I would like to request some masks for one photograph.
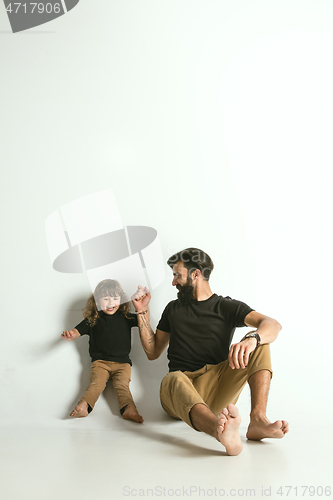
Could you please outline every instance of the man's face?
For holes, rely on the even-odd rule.
[[[196,289],[193,281],[189,275],[187,268],[184,265],[182,261],[178,261],[173,267],[173,278],[172,285],[178,289],[178,293],[177,296],[180,302],[184,305],[189,304],[192,299],[196,299]]]

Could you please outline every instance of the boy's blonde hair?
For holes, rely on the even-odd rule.
[[[115,297],[116,296],[120,296],[121,303],[119,307],[119,311],[123,317],[129,318],[130,308],[130,303],[128,298],[118,281],[109,279],[105,279],[98,284],[93,294],[88,298],[85,308],[83,310],[83,315],[86,320],[90,326],[94,326],[99,318],[99,312],[96,303],[100,298],[107,296]]]

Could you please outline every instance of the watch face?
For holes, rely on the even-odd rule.
[[[255,333],[251,333],[247,335],[246,334],[246,338],[255,338],[257,342],[257,346],[260,345],[261,340],[259,334]]]

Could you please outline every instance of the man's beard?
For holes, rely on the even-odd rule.
[[[193,280],[189,277],[188,276],[186,284],[182,285],[177,285],[177,289],[179,290],[177,296],[181,304],[182,305],[186,305],[190,304],[193,299],[195,300],[196,298],[196,291],[193,285],[192,284]]]

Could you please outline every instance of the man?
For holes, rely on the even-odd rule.
[[[148,289],[140,287],[132,299],[137,311],[141,342],[149,360],[157,359],[168,345],[169,372],[161,383],[161,404],[165,411],[174,418],[180,418],[195,429],[206,433],[214,437],[223,444],[228,455],[237,455],[243,450],[239,432],[241,419],[235,403],[247,381],[251,391],[251,406],[250,421],[247,432],[247,439],[258,440],[265,438],[282,438],[288,431],[288,422],[281,420],[271,423],[266,416],[266,409],[268,394],[272,372],[270,358],[269,344],[276,339],[281,327],[277,321],[255,311],[243,302],[219,296],[212,292],[209,283],[210,274],[214,266],[209,256],[201,250],[194,248],[188,248],[168,258],[168,265],[173,269],[173,278],[172,285],[178,288],[178,299],[170,302],[165,308],[155,334],[150,326],[148,304],[151,297]],[[247,326],[256,328],[255,332],[250,332],[239,342],[230,346],[235,327]]]

